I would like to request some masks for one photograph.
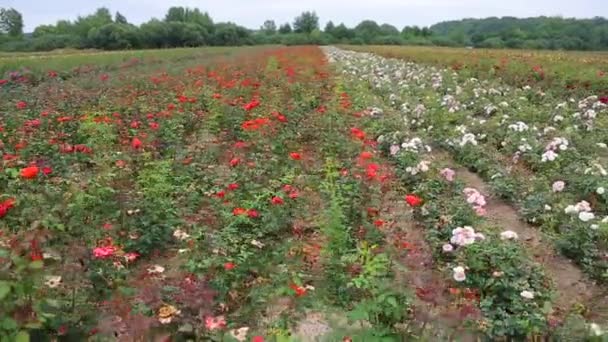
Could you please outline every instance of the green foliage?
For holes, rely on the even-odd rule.
[[[273,21],[275,20],[266,20],[263,24],[260,29],[264,34],[269,35],[273,35],[277,33],[277,27],[275,22]]]
[[[287,34],[292,32],[292,28],[290,24],[289,23],[285,23],[279,27],[278,32],[281,34]]]
[[[319,18],[315,12],[305,11],[300,16],[296,17],[293,24],[293,28],[296,33],[303,33],[310,34],[315,30],[319,30]]]
[[[137,29],[133,25],[118,23],[110,23],[98,28],[92,28],[89,32],[87,38],[92,45],[107,50],[117,50],[134,48],[140,46],[139,38]]]
[[[476,47],[497,48],[513,48],[555,49],[576,50],[603,50],[608,48],[608,20],[601,17],[590,19],[581,19],[554,17],[538,17],[521,19],[513,17],[491,17],[483,19],[469,19],[441,22],[430,27],[431,31],[436,35],[443,37],[448,37],[450,41],[459,45],[472,45]],[[463,39],[453,39],[457,36]]]
[[[20,37],[23,33],[23,19],[21,13],[16,10],[12,8],[8,9],[4,8],[0,8],[0,33],[5,33],[12,37]]]

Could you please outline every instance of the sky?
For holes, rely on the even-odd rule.
[[[440,21],[467,18],[478,18],[492,16],[507,16],[526,17],[542,15],[587,18],[598,16],[608,16],[608,0],[422,0],[221,0],[41,0],[0,0],[0,7],[11,7],[21,12],[24,18],[25,32],[31,32],[37,26],[43,24],[53,24],[60,19],[74,19],[81,15],[90,14],[100,7],[108,7],[112,12],[119,11],[132,23],[140,24],[153,17],[162,18],[170,6],[196,7],[209,13],[215,22],[231,21],[249,28],[257,28],[267,19],[273,19],[278,25],[286,22],[290,22],[303,11],[314,10],[319,15],[322,26],[330,19],[337,24],[343,22],[351,28],[364,19],[372,19],[379,23],[389,23],[400,29],[407,25],[429,26]]]

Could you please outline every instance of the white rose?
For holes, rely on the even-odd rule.
[[[597,194],[602,195],[606,192],[605,191],[604,187],[598,187],[596,191]]]
[[[530,291],[522,291],[520,294],[521,297],[528,299],[533,299],[534,297],[534,293]]]
[[[461,282],[465,280],[466,279],[465,270],[463,267],[459,266],[454,268],[453,269],[453,273],[454,271],[453,277],[457,282]]]
[[[580,212],[579,215],[579,219],[584,222],[587,222],[595,218],[595,215],[591,212]]]
[[[552,188],[553,192],[559,192],[563,191],[565,187],[565,183],[562,181],[557,181],[552,184]]]
[[[517,240],[518,238],[518,234],[515,232],[508,230],[503,232],[500,235],[501,240]]]

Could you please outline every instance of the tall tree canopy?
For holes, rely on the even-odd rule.
[[[305,33],[310,34],[315,30],[319,30],[319,18],[315,12],[306,11],[301,14],[301,15],[295,18],[293,26],[295,32],[300,33]]]
[[[23,19],[21,13],[16,10],[12,8],[8,9],[0,8],[0,32],[8,35],[14,37],[20,37],[23,33],[23,26],[24,28]]]

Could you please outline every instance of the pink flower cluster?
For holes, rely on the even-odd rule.
[[[93,249],[93,254],[96,259],[105,259],[111,257],[115,254],[116,250],[116,247],[109,245],[111,246],[99,247]]]
[[[486,212],[485,207],[487,203],[484,196],[477,190],[473,188],[465,188],[463,191],[467,199],[467,203],[471,204],[476,213],[480,216],[484,216]]]
[[[441,176],[442,176],[449,182],[453,182],[454,180],[455,175],[455,171],[449,168],[445,168],[440,171]]]

